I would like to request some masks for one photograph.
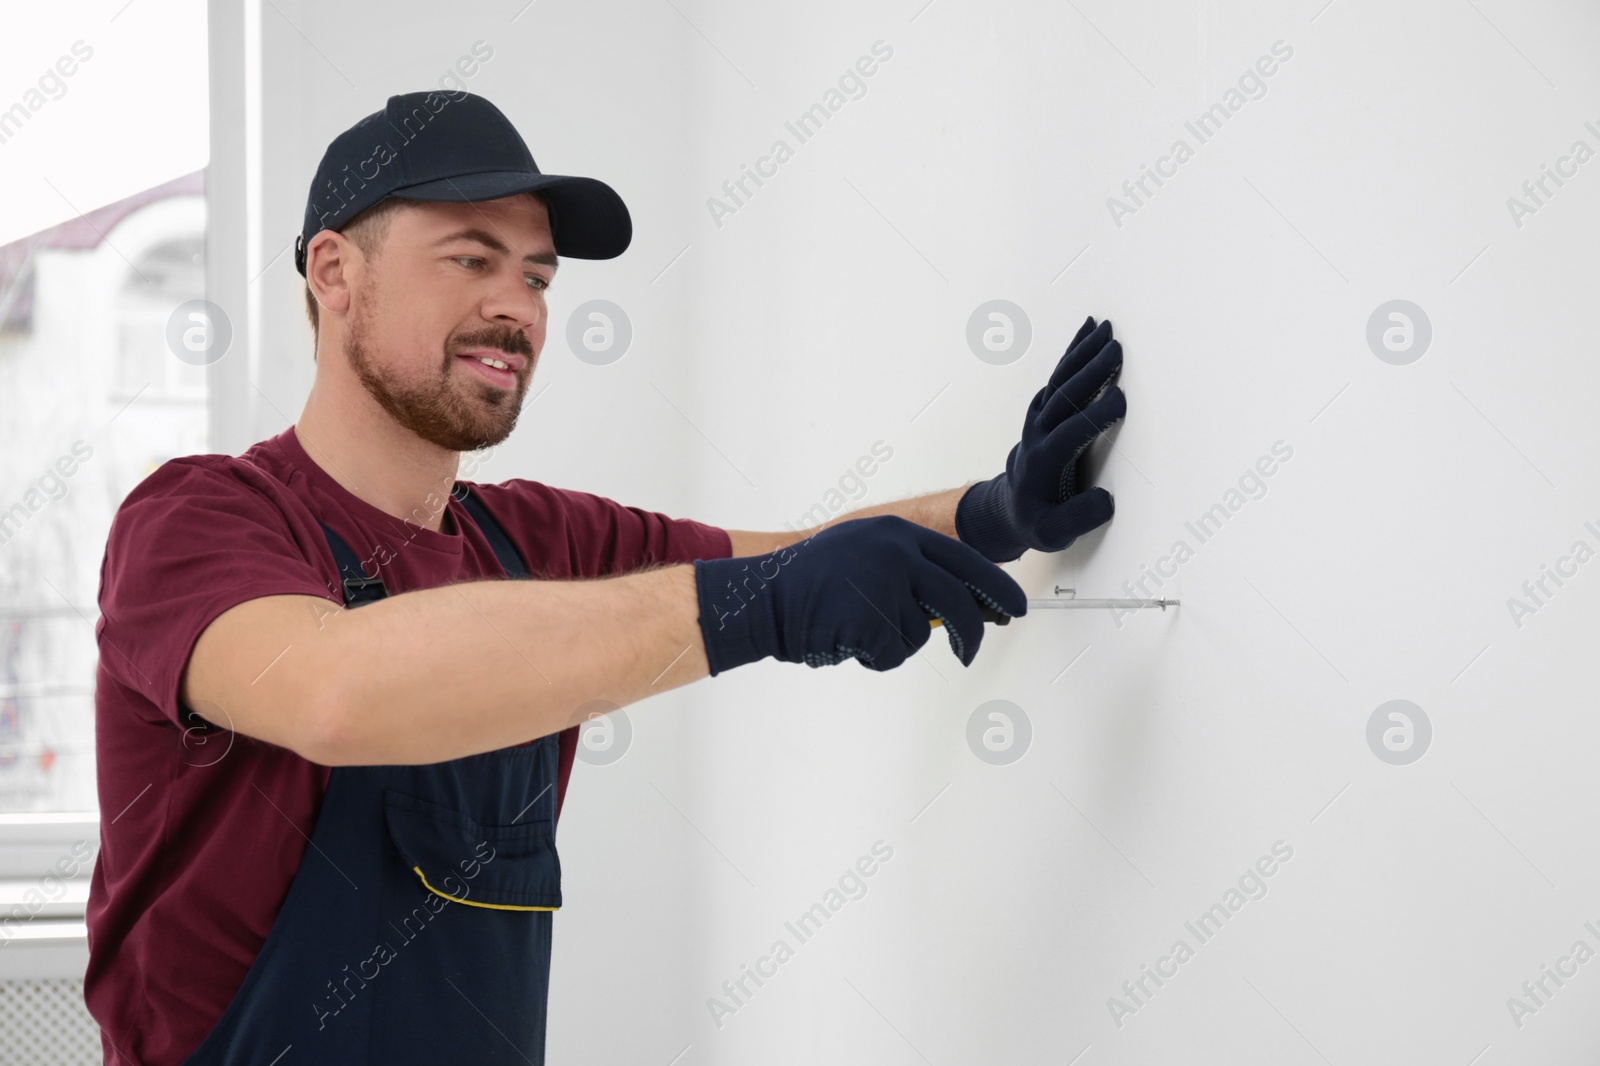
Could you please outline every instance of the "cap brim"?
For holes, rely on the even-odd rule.
[[[396,189],[390,194],[398,198],[442,202],[476,202],[497,199],[525,192],[540,191],[548,197],[553,208],[555,250],[559,256],[583,259],[609,259],[621,255],[632,241],[631,216],[619,195],[605,183],[589,177],[539,174],[522,171],[502,171],[459,176]]]

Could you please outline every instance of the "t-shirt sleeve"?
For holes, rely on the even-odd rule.
[[[530,547],[536,576],[593,577],[632,572],[638,569],[732,556],[732,542],[727,530],[711,524],[620,503],[592,493],[552,487],[526,479],[512,479],[492,485],[475,486],[485,497],[495,514],[509,516],[508,531],[521,545]]]
[[[102,565],[96,633],[102,673],[129,689],[143,694],[165,719],[181,725],[177,685],[196,640],[210,622],[235,605],[267,595],[298,594],[334,599],[328,583],[293,535],[288,517],[269,495],[211,455],[169,460],[140,483],[124,500],[113,519]]]
[[[656,566],[727,557],[732,554],[731,539],[726,530],[707,523],[622,504],[602,496],[574,490],[560,490],[568,518],[580,544],[588,543],[597,554],[595,573],[623,573]]]

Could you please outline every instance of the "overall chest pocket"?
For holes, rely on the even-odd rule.
[[[531,819],[511,825],[483,825],[459,810],[388,788],[384,793],[384,810],[389,835],[407,868],[429,892],[464,905],[510,911],[553,911],[561,907],[560,864],[554,841],[555,827],[553,819]]]

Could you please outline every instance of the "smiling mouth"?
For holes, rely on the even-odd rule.
[[[514,387],[518,379],[518,373],[512,369],[509,361],[488,355],[467,354],[457,356],[457,360],[462,360],[468,363],[471,370],[492,383],[504,388]]]

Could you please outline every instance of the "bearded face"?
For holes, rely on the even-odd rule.
[[[374,320],[383,314],[384,298],[375,279],[365,292],[355,297],[344,347],[349,363],[368,392],[399,424],[441,448],[461,452],[495,446],[508,438],[516,425],[537,359],[524,331],[508,325],[467,327],[450,334],[440,351],[416,350],[382,351]],[[511,374],[514,383],[508,387],[479,373],[468,361],[483,365],[480,358],[495,358],[522,369]]]

